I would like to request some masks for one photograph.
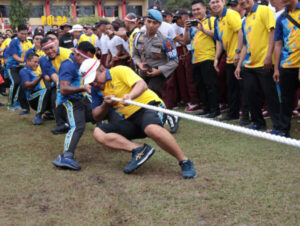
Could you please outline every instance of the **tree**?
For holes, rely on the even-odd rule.
[[[16,29],[19,24],[26,24],[28,21],[33,11],[33,8],[32,3],[27,3],[26,1],[20,0],[11,0],[10,3],[10,13],[9,17],[12,29]]]
[[[190,9],[191,7],[191,2],[193,1],[189,0],[168,0],[165,6],[165,8],[170,9],[179,9],[177,8]]]

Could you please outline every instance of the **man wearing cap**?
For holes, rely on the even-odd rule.
[[[84,34],[83,30],[84,30],[82,26],[78,24],[75,25],[73,25],[72,29],[68,32],[71,33],[72,33],[74,38],[74,47],[77,48],[77,47],[80,43],[84,41],[88,41],[92,43],[91,37],[90,39],[86,34]]]
[[[67,48],[69,49],[74,47],[72,39],[72,35],[68,32],[72,29],[72,25],[67,23],[64,23],[61,27],[62,32],[63,30],[63,34],[62,36],[59,40],[59,46],[62,47]]]
[[[63,106],[64,114],[68,121],[70,128],[65,138],[64,153],[59,155],[53,162],[54,165],[61,168],[66,168],[74,170],[80,170],[80,166],[74,159],[74,155],[75,149],[85,129],[86,122],[92,122],[93,120],[91,108],[91,103],[88,98],[84,98],[84,92],[90,91],[87,86],[82,86],[82,78],[79,72],[79,68],[84,60],[93,58],[96,50],[90,42],[81,42],[75,50],[75,53],[70,55],[68,59],[64,60],[61,64],[59,71],[59,79],[57,87],[57,96],[56,101],[58,106]]]
[[[161,26],[162,20],[162,16],[159,11],[154,9],[148,10],[149,15],[146,21],[145,25],[146,29],[139,32],[135,40],[132,59],[139,69],[140,71],[140,76],[145,80],[148,85],[148,87],[165,100],[168,100],[169,97],[162,96],[162,92],[165,87],[166,82],[168,77],[171,75],[178,65],[178,58],[176,48],[174,44],[172,39],[166,37],[157,29]],[[168,116],[168,121],[170,125],[172,134],[176,132],[178,128],[178,119],[172,116]],[[170,102],[166,101],[167,108],[172,107]]]
[[[167,130],[163,128],[164,120],[164,114],[132,105],[125,104],[125,100],[133,100],[141,103],[164,107],[164,103],[152,90],[148,89],[146,84],[131,68],[124,66],[118,66],[108,70],[97,61],[88,59],[83,62],[80,68],[80,72],[84,78],[84,83],[92,85],[92,102],[93,116],[96,121],[100,121],[104,119],[106,115],[110,116],[108,123],[100,123],[94,131],[94,136],[97,142],[110,148],[132,152],[132,160],[124,169],[124,173],[131,173],[149,159],[154,154],[155,149],[147,144],[141,145],[135,143],[131,141],[133,139],[149,137],[155,141],[160,147],[177,159],[182,169],[182,174],[183,178],[194,178],[196,174],[192,161],[186,157],[174,138]],[[114,96],[123,99],[122,102],[113,102],[110,98]],[[110,111],[112,107],[114,111]]]
[[[137,17],[134,13],[131,13],[127,14],[124,20],[125,27],[127,31],[126,36],[128,40],[129,44],[130,54],[132,57],[133,47],[134,41],[136,36],[139,31],[139,28],[137,26]]]
[[[93,33],[92,26],[88,24],[85,24],[83,28],[84,28],[84,32],[87,36],[88,37],[90,38],[93,45],[95,46],[96,39],[96,35]]]

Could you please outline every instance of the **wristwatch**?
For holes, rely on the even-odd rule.
[[[241,53],[241,50],[240,49],[236,49],[235,51],[237,54]]]

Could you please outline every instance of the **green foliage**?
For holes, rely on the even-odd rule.
[[[100,20],[100,17],[93,15],[92,16],[88,16],[80,17],[78,18],[76,23],[83,25],[86,24],[93,25]],[[105,20],[104,18],[103,20]]]
[[[192,0],[167,0],[167,2],[164,8],[171,9],[176,9],[181,8],[189,10],[191,9],[191,6]],[[207,7],[209,0],[203,0],[203,1]]]
[[[32,3],[27,3],[26,1],[20,0],[11,0],[10,3],[10,15],[9,17],[12,29],[16,29],[19,24],[26,24],[28,21],[32,12],[33,12],[33,8]]]

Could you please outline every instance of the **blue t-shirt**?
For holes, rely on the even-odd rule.
[[[24,83],[28,81],[31,82],[38,78],[38,74],[37,76],[32,69],[29,66],[25,65],[23,69],[20,70],[19,74],[21,79],[22,85],[24,88],[26,95],[27,100],[29,100],[31,93],[41,90],[41,89],[45,88],[45,84],[40,81],[32,90],[28,90],[24,85]]]
[[[94,87],[93,86],[91,90],[92,102],[92,109],[93,109],[99,106],[103,103],[103,99],[104,97],[102,93],[101,94],[100,90]]]
[[[57,87],[57,96],[56,101],[58,106],[62,104],[66,101],[70,99],[77,98],[83,98],[83,93],[81,92],[69,95],[62,95],[60,91],[60,82],[63,81],[69,81],[71,87],[80,87],[82,83],[83,80],[79,72],[79,67],[73,55],[72,53],[70,56],[68,60],[63,61],[60,67],[59,72],[59,79]]]

